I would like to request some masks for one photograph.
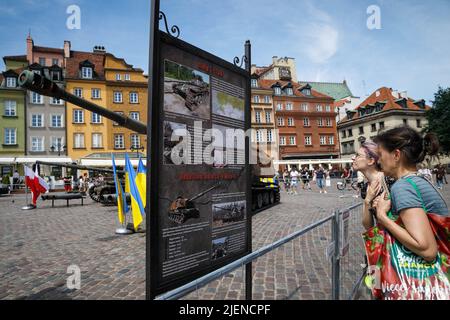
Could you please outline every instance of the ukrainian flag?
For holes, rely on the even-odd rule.
[[[135,231],[143,220],[142,216],[145,215],[145,211],[144,207],[139,191],[138,187],[136,183],[136,174],[127,153],[125,156],[125,169],[128,174],[127,178],[130,190],[131,202],[132,214]]]
[[[137,169],[136,184],[138,188],[139,193],[141,197],[144,208],[146,207],[146,169],[143,163],[141,158],[139,158],[139,164]]]
[[[115,161],[113,153],[112,156],[112,162],[114,179],[116,190],[116,194],[118,205],[118,218],[120,223],[123,224],[125,220],[125,215],[129,210],[121,183],[120,182],[117,175]]]

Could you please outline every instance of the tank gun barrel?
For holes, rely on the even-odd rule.
[[[189,201],[193,201],[201,197],[212,190],[220,186],[220,184],[217,184],[198,194],[187,200]]]
[[[28,70],[25,70],[19,75],[18,82],[21,87],[39,94],[59,99],[61,99],[90,111],[98,114],[117,123],[121,126],[142,134],[147,134],[147,126],[143,123],[117,113],[78,97],[66,91],[56,83],[49,79],[41,75],[35,73]]]
[[[75,169],[82,170],[89,170],[98,172],[113,173],[112,169],[103,168],[99,168],[86,166],[74,164],[68,164],[49,162],[36,160],[36,164],[52,166],[58,166]],[[124,173],[124,171],[120,170],[116,170],[117,173]]]

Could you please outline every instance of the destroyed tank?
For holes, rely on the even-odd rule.
[[[200,212],[198,208],[196,208],[194,201],[199,198],[208,193],[220,185],[215,185],[189,199],[184,198],[180,196],[170,204],[168,212],[168,220],[178,224],[184,224],[188,219],[195,218],[200,218]]]
[[[202,102],[203,104],[205,96],[209,94],[208,85],[198,80],[193,80],[188,82],[180,82],[172,84],[172,89],[174,93],[182,97],[185,101],[185,106],[191,111],[195,111]]]

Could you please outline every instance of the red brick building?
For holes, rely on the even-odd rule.
[[[275,112],[275,125],[278,130],[279,148],[279,160],[309,159],[325,159],[338,158],[339,154],[339,149],[336,124],[336,114],[333,107],[334,99],[331,97],[313,90],[309,84],[304,85],[300,85],[294,82],[277,80],[265,80],[259,79],[260,88],[273,89],[273,104]]]

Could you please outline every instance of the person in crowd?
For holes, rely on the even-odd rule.
[[[419,164],[418,167],[418,174],[429,180],[431,183],[432,181],[432,172],[427,166],[423,164]]]
[[[320,164],[316,171],[315,169],[316,182],[319,189],[320,193],[327,193],[327,191],[325,189],[325,176],[326,174],[324,169],[322,165]]]
[[[18,187],[20,180],[20,176],[17,170],[15,170],[13,174],[13,189],[18,189],[19,185]]]
[[[446,174],[444,166],[440,163],[435,167],[434,172],[436,176],[436,185],[438,189],[442,189],[443,188],[445,176]]]
[[[295,166],[294,166],[290,173],[291,181],[291,193],[294,193],[296,196],[298,193],[297,191],[299,179],[300,174]]]
[[[417,164],[422,163],[426,156],[435,156],[439,149],[439,143],[435,134],[428,133],[424,136],[408,126],[403,126],[388,130],[378,135],[374,140],[378,145],[379,163],[384,174],[397,179],[391,188],[390,197],[388,197],[387,189],[373,200],[377,221],[380,226],[384,228],[405,247],[428,262],[432,261],[436,258],[438,250],[436,240],[427,216],[427,212],[445,216],[449,216],[449,210],[444,200],[434,185],[417,173]],[[399,215],[403,225],[397,224],[394,220]],[[387,214],[391,211],[392,217]]]
[[[301,174],[302,185],[302,189],[305,190],[311,190],[310,179],[310,175],[309,171],[305,165],[301,171],[300,176]]]
[[[284,172],[283,173],[283,182],[285,191],[289,194],[290,192],[290,173],[288,169],[289,168],[285,168]]]

